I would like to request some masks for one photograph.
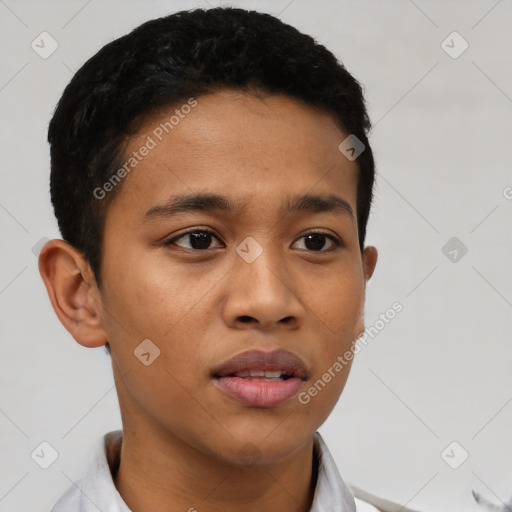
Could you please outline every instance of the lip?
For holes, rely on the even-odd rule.
[[[215,383],[220,390],[230,396],[243,405],[254,407],[275,407],[283,404],[295,395],[308,377],[305,365],[302,360],[287,350],[281,349],[272,351],[252,350],[241,353],[225,362],[211,372]],[[277,381],[254,380],[234,376],[235,372],[252,371],[275,371],[280,370],[289,376],[286,380]]]

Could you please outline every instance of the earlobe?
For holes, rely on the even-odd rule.
[[[378,254],[377,249],[373,246],[366,246],[363,252],[363,269],[366,282],[371,278],[374,272],[378,258]]]
[[[43,247],[39,256],[39,271],[44,283],[54,310],[60,321],[78,343],[86,347],[98,347],[106,344],[108,340],[101,323],[101,296],[95,282],[93,274],[88,263],[83,256],[81,252],[63,240],[55,239],[47,242]]]

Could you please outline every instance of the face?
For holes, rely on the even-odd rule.
[[[349,375],[350,361],[342,368],[304,404],[304,393],[320,379],[351,346],[364,327],[362,319],[366,279],[371,275],[375,262],[370,253],[360,253],[356,212],[357,167],[337,149],[346,136],[329,115],[284,96],[270,96],[263,100],[241,93],[226,91],[199,97],[193,108],[172,107],[147,120],[137,136],[128,143],[127,159],[137,151],[137,162],[130,171],[107,212],[102,260],[101,324],[109,340],[123,420],[145,432],[162,427],[169,437],[230,463],[242,460],[249,440],[263,462],[276,461],[297,450],[312,436],[334,407]],[[242,366],[226,367],[224,363],[237,355],[259,366],[278,349],[286,356],[265,368],[287,367],[285,379],[264,381],[232,375]],[[176,196],[196,194],[223,195],[227,202],[203,200],[193,208],[172,208]],[[305,195],[339,198],[330,204],[296,200]],[[258,350],[260,359],[244,358],[245,351]],[[166,130],[161,126],[179,109],[180,113]],[[231,377],[218,378],[223,368]],[[287,207],[295,202],[298,206],[290,211]]]

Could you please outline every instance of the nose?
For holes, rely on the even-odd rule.
[[[224,322],[231,328],[244,329],[274,330],[279,328],[288,329],[298,329],[303,322],[305,314],[305,309],[298,297],[296,286],[284,264],[278,261],[278,257],[272,257],[269,250],[264,249],[261,255],[254,261],[249,263],[237,256],[233,267],[229,273],[229,278],[225,281],[227,293],[223,309]]]

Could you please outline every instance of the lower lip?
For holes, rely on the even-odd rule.
[[[253,380],[236,377],[221,377],[216,379],[217,384],[222,390],[242,404],[247,406],[258,407],[275,407],[284,403],[297,394],[303,381],[299,378],[295,377],[280,381],[275,381]]]

